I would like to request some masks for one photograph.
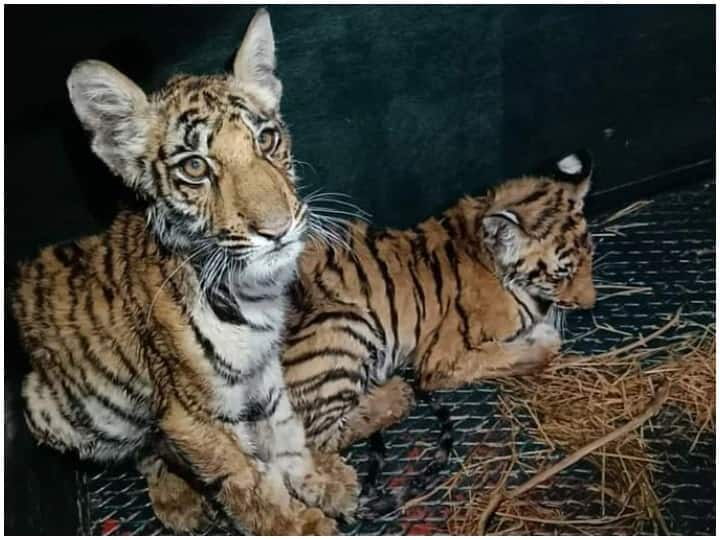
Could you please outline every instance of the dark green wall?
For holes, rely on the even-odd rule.
[[[278,43],[279,72],[285,86],[284,112],[294,131],[297,158],[312,165],[300,168],[307,182],[350,193],[383,224],[406,225],[441,209],[464,192],[479,192],[502,177],[523,173],[547,157],[586,145],[597,155],[597,192],[713,156],[714,142],[714,7],[594,6],[581,7],[499,6],[351,6],[270,7]],[[64,80],[74,61],[91,56],[107,60],[152,89],[173,73],[219,71],[229,63],[254,7],[196,7],[8,8],[7,94],[9,171],[23,171],[8,178],[7,200],[11,202],[10,224],[23,222],[26,210],[11,203],[47,205],[44,224],[21,244],[27,246],[86,229],[88,215],[112,215],[111,198],[117,198],[118,184],[90,155],[66,97]],[[40,164],[31,157],[43,154]]]
[[[464,193],[479,193],[500,179],[528,171],[547,158],[585,146],[595,154],[596,174],[590,210],[662,189],[684,178],[676,171],[714,168],[714,7],[593,6],[573,7],[484,6],[386,7],[271,6],[278,47],[279,73],[285,85],[284,111],[294,133],[296,158],[312,164],[299,169],[307,184],[350,193],[381,224],[405,226],[442,209]],[[6,275],[12,278],[18,258],[31,256],[41,245],[92,232],[104,226],[119,207],[134,200],[92,155],[66,96],[65,79],[74,62],[91,57],[108,61],[148,88],[156,88],[171,73],[220,71],[229,64],[254,7],[77,7],[5,6],[5,235]],[[8,532],[67,531],[75,518],[71,470],[31,444],[19,415],[18,381],[26,363],[13,336],[14,324],[6,316],[6,523]]]

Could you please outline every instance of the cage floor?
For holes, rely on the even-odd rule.
[[[634,336],[647,334],[665,322],[681,307],[686,326],[690,320],[705,326],[715,321],[715,182],[709,181],[686,190],[662,194],[632,214],[606,223],[611,213],[594,220],[591,227],[596,245],[597,278],[603,282],[642,287],[642,291],[628,296],[610,296],[600,301],[592,313],[570,313],[566,321],[566,339],[583,335],[603,323]],[[655,478],[655,491],[663,501],[663,515],[671,532],[686,534],[715,534],[715,433],[705,433],[690,453],[690,443],[672,437],[670,429],[664,430],[662,414],[653,423],[651,439],[667,465]],[[132,468],[85,466],[79,472],[79,508],[81,515],[81,533],[99,535],[122,534],[167,534],[152,512],[144,481]],[[438,392],[438,400],[450,410],[455,440],[453,453],[447,465],[437,476],[444,477],[457,469],[470,449],[482,441],[486,444],[502,444],[504,427],[498,414],[496,386],[488,383],[452,391]],[[388,490],[400,488],[421,472],[432,460],[440,433],[438,423],[428,404],[419,403],[409,418],[384,432],[386,459],[379,482]],[[429,498],[406,514],[361,520],[343,530],[345,534],[447,534],[446,524],[451,508],[437,496]],[[596,474],[591,465],[582,461],[562,473],[563,504],[577,507],[578,516],[588,512],[588,501],[573,496],[584,479]],[[576,343],[575,348],[588,353],[602,352],[626,339],[614,331],[594,333]],[[367,442],[352,447],[346,454],[362,478],[367,474],[368,456]],[[222,527],[216,527],[206,533],[221,534],[229,532]]]

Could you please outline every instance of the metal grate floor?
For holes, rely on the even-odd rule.
[[[584,334],[595,328],[595,320],[635,336],[645,334],[661,325],[682,306],[684,319],[706,325],[715,321],[715,182],[710,181],[687,190],[663,194],[634,213],[606,224],[608,215],[595,220],[592,230],[596,245],[597,277],[602,282],[645,287],[644,291],[628,296],[612,296],[601,301],[592,313],[572,313],[566,318],[567,338]],[[667,435],[671,430],[663,430],[663,415],[654,421],[655,445],[669,463],[656,477],[655,491],[664,502],[664,516],[671,531],[684,534],[715,534],[715,434],[704,434],[690,454],[690,443]],[[130,466],[107,468],[84,464],[79,473],[79,505],[82,534],[168,534],[154,516],[143,479]],[[439,474],[444,477],[456,470],[470,450],[479,443],[503,445],[502,431],[509,429],[498,416],[496,387],[489,383],[457,390],[437,393],[438,401],[450,409],[455,439],[454,450],[448,465]],[[400,488],[426,468],[432,459],[440,433],[438,423],[429,405],[420,402],[408,419],[384,432],[386,458],[380,481],[387,489]],[[422,534],[445,533],[450,508],[438,498],[430,498],[405,515],[361,520],[343,531],[347,534]],[[581,339],[574,347],[588,353],[605,351],[627,338],[607,330]],[[596,474],[588,463],[581,462],[562,474],[561,487],[571,494],[581,488],[584,479]],[[367,473],[367,443],[362,442],[348,450],[349,459],[363,478]],[[567,504],[578,505],[578,512],[587,512],[587,502],[580,497],[562,497]],[[221,534],[229,532],[218,527],[206,533]]]

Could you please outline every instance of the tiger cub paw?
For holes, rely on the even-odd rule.
[[[335,517],[341,517],[351,522],[358,506],[359,486],[355,469],[345,463],[339,454],[313,451],[313,458],[315,469],[297,481],[293,487],[299,496],[310,506],[315,506],[321,509],[329,515]]]
[[[310,535],[325,536],[337,535],[337,528],[335,520],[328,517],[320,510],[316,508],[308,508],[299,515],[300,525],[300,535],[306,536]]]
[[[239,532],[249,532],[254,535],[265,536],[278,536],[335,535],[337,531],[336,522],[317,508],[310,508],[297,499],[289,499],[288,503],[283,507],[271,505],[262,506],[262,511],[249,517],[246,511],[242,516],[240,522],[236,522],[236,527]],[[250,518],[252,525],[248,527],[246,521]]]
[[[384,384],[375,390],[374,393],[378,393],[382,392],[384,399],[377,399],[376,407],[380,416],[384,415],[389,421],[385,423],[388,426],[400,421],[407,417],[415,405],[415,393],[412,387],[400,377],[396,376],[391,378]]]
[[[140,463],[138,467],[145,477],[148,483],[148,492],[154,512],[163,525],[177,533],[186,533],[199,531],[210,523],[209,508],[203,496],[198,493],[183,479],[168,470],[164,462],[158,458],[149,458]]]
[[[513,375],[524,375],[539,371],[547,367],[560,350],[561,340],[559,333],[555,327],[545,323],[539,323],[526,334],[513,343],[514,347],[518,348],[516,364],[513,369]]]
[[[525,338],[524,338],[529,345],[536,345],[544,349],[553,354],[559,352],[561,344],[561,337],[557,329],[552,325],[545,323],[539,323],[533,327]]]

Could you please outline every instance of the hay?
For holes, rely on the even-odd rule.
[[[715,430],[715,333],[712,327],[651,347],[681,321],[679,313],[662,327],[648,335],[599,355],[589,356],[565,355],[557,358],[548,370],[532,377],[508,378],[499,382],[500,416],[513,428],[504,452],[501,445],[480,443],[464,462],[462,469],[441,487],[452,509],[447,531],[452,534],[635,534],[654,526],[656,533],[670,534],[662,515],[662,502],[653,490],[653,475],[663,461],[653,454],[645,435],[653,431],[651,418],[662,406],[663,426],[668,414],[685,420],[677,434],[687,436],[692,450],[703,432]],[[552,495],[569,482],[560,472],[581,458],[598,470],[598,480],[574,486],[569,495]],[[528,455],[518,454],[516,437],[521,431],[547,448]],[[531,477],[524,485],[508,486],[509,479],[519,476]],[[568,505],[567,496],[573,497],[580,504]],[[557,452],[570,454],[558,462]]]

